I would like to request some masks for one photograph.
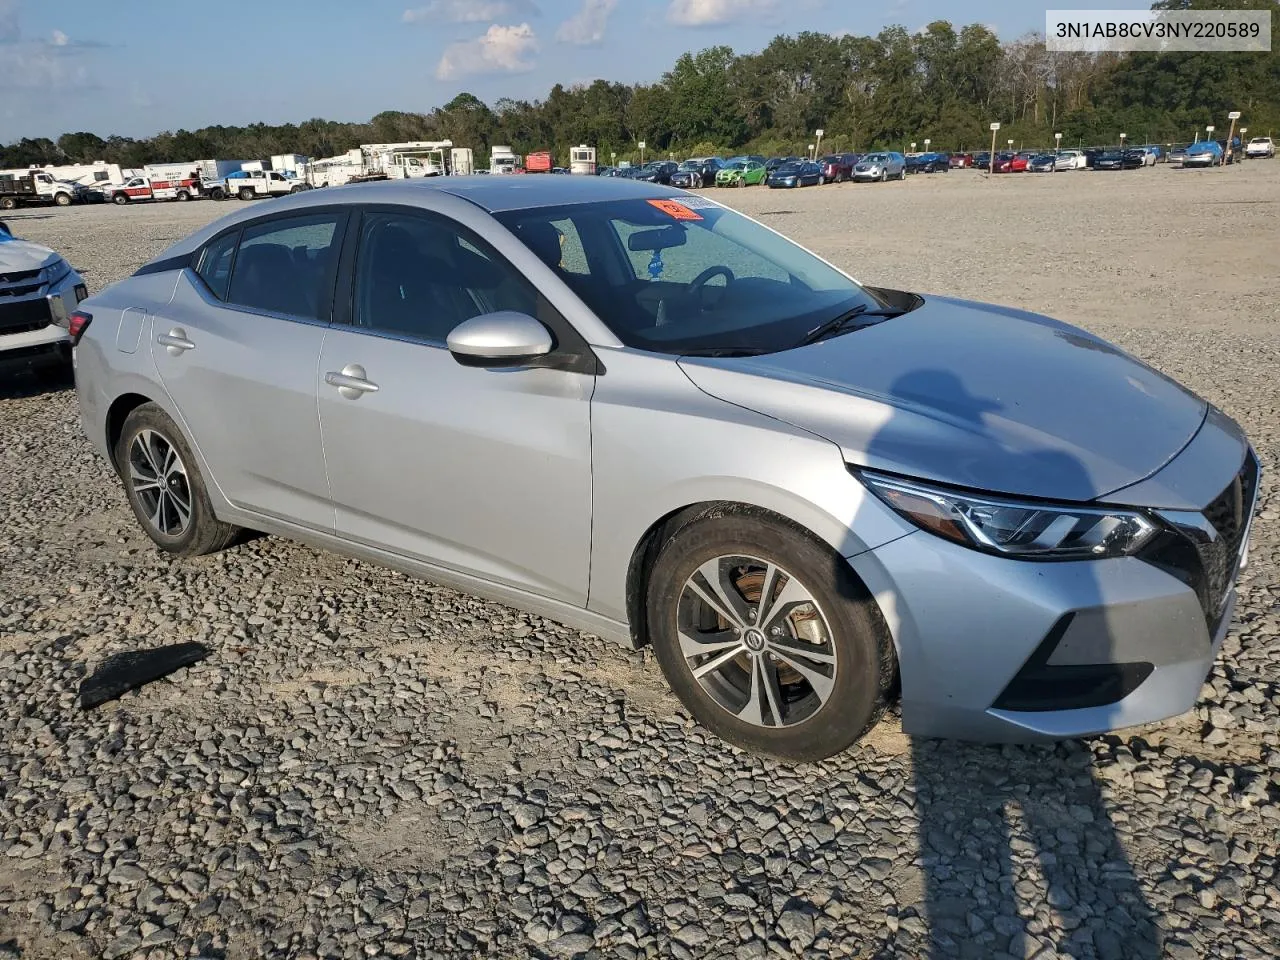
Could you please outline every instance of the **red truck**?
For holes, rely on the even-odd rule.
[[[525,160],[524,168],[527,173],[550,173],[553,166],[552,154],[546,150],[541,152],[534,152],[526,155]]]

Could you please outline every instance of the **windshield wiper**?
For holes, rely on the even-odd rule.
[[[850,310],[808,331],[795,347],[805,346],[835,334],[848,327],[858,327],[869,326],[881,319],[898,317],[907,311],[889,308],[872,310],[865,304],[860,304]],[[879,318],[871,323],[854,323],[864,318]]]
[[[757,356],[767,352],[761,348],[742,347],[716,347],[692,349],[680,351],[680,356],[697,357],[738,357]]]

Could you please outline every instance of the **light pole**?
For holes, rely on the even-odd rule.
[[[991,122],[990,129],[992,133],[991,148],[989,159],[989,173],[994,174],[995,151],[996,133],[1000,128],[1000,122]]]
[[[812,160],[816,159],[815,146],[814,144],[811,144],[807,147],[809,155],[809,159]]]
[[[915,143],[914,141],[910,143],[910,150],[913,154],[914,153],[916,149],[916,141]]]
[[[925,152],[928,153],[930,149],[931,138],[925,138],[923,142],[924,144]]]
[[[1241,116],[1240,111],[1231,111],[1228,115],[1230,122],[1230,130],[1227,141],[1227,154],[1230,155],[1232,151],[1235,123]]]
[[[1122,154],[1124,150],[1125,141],[1127,134],[1123,132],[1119,134],[1120,138],[1120,148]]]
[[[1060,152],[1060,148],[1062,135],[1059,131],[1054,134],[1055,142],[1055,153]]]
[[[640,161],[642,167],[644,164],[644,153],[646,145],[645,141],[642,140],[638,142],[638,146],[640,153]]]
[[[814,159],[816,160],[817,156],[820,151],[821,141],[824,135],[824,129],[819,128],[815,131],[816,143],[814,155]]]
[[[616,151],[611,151],[610,156],[611,166],[616,166],[616,160],[617,156]]]

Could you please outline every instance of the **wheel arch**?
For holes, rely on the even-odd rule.
[[[694,521],[709,517],[732,515],[768,517],[791,528],[834,554],[839,554],[829,541],[803,524],[774,510],[758,505],[736,500],[704,500],[671,510],[648,527],[632,551],[626,574],[625,599],[627,619],[630,628],[632,648],[639,649],[648,645],[646,601],[650,574],[663,546],[683,528]],[[852,566],[845,564],[849,574],[875,606],[880,607],[874,595]]]

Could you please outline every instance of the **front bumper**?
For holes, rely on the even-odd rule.
[[[980,553],[924,532],[913,533],[848,561],[875,597],[894,638],[901,673],[903,728],[908,734],[994,742],[1031,742],[1092,735],[1179,715],[1194,706],[1232,620],[1238,566],[1247,550],[1247,525],[1223,535],[1230,543],[1219,559],[1227,568],[1208,571],[1213,589],[1206,591],[1202,569],[1186,570],[1165,562],[1169,555],[1068,562],[1028,562]],[[1204,502],[1203,515],[1216,523],[1224,492]],[[1252,516],[1257,480],[1241,499],[1242,516]],[[1231,468],[1219,461],[1213,475],[1221,478]],[[1223,438],[1205,437],[1200,454]]]
[[[857,180],[872,180],[877,179],[882,175],[882,170],[855,170],[852,175],[852,179]]]
[[[69,342],[69,335],[64,327],[54,324],[47,297],[52,294],[61,295],[73,304],[83,297],[77,295],[77,289],[84,293],[84,280],[73,270],[55,284],[45,285],[15,298],[0,300],[0,356],[19,352],[32,352]]]

